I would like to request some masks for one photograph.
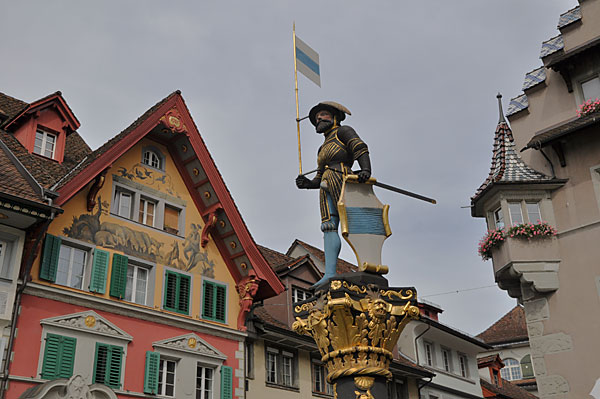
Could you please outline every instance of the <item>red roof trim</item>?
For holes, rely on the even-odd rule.
[[[187,135],[212,185],[235,232],[259,278],[267,282],[275,295],[283,292],[284,286],[260,253],[245,224],[223,180],[214,163],[181,95],[176,92],[161,105],[138,126],[114,145],[87,166],[71,180],[58,190],[60,195],[57,199],[57,205],[62,205],[82,189],[99,173],[110,165],[132,147],[159,123],[159,119],[169,110],[174,107],[178,109],[185,125],[188,129]],[[239,278],[238,273],[231,273],[235,278]],[[194,187],[190,187],[191,192]]]
[[[13,124],[24,115],[46,107],[50,105],[50,103],[56,102],[59,106],[57,108],[60,113],[67,122],[72,131],[76,131],[80,127],[80,123],[62,96],[61,92],[56,92],[32,103],[17,115],[4,127],[5,131],[11,125]]]

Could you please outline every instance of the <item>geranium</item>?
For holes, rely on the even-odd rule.
[[[535,224],[529,223],[525,223],[517,225],[511,227],[507,232],[508,237],[515,238],[524,238],[528,239],[535,238],[539,238],[555,236],[557,233],[556,229],[551,226],[545,221],[542,221]]]
[[[485,236],[480,240],[478,248],[478,253],[484,261],[491,258],[493,249],[498,247],[508,238],[533,239],[551,237],[557,234],[557,230],[545,221],[538,221],[538,223],[525,223],[512,226],[506,231],[503,229],[499,229],[489,230]]]
[[[493,248],[500,246],[504,241],[506,237],[506,232],[502,229],[494,229],[488,231],[486,235],[480,240],[478,248],[478,252],[483,260],[487,260],[491,258],[491,253]]]
[[[589,115],[593,113],[598,112],[600,111],[600,99],[598,98],[597,98],[593,100],[589,99],[580,105],[577,111],[577,113],[578,117],[581,117]]]

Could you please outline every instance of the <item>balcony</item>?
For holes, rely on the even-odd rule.
[[[557,237],[551,237],[527,240],[527,239],[507,237],[504,243],[492,250],[492,257],[495,279],[501,289],[507,290],[510,296],[522,300],[528,300],[538,295],[553,292],[558,289],[558,273],[560,261],[560,253]]]

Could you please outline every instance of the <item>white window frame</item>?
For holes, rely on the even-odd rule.
[[[162,157],[159,156],[154,150],[150,149],[146,149],[143,153],[142,159],[142,163],[147,166],[149,166],[155,169],[161,170],[163,169],[162,164]]]
[[[578,85],[581,91],[581,95],[582,103],[588,100],[588,99],[586,99],[584,90],[583,85],[589,82],[594,80],[598,80],[598,84],[600,85],[600,75],[596,74],[593,75],[585,77],[587,78],[581,79],[578,83]],[[600,98],[600,94],[596,97],[590,97],[589,99],[594,100],[597,98]]]
[[[469,378],[469,374],[468,359],[467,355],[463,354],[464,353],[459,353],[458,355],[459,367],[460,375],[465,378]]]
[[[292,287],[292,303],[295,303],[306,300],[311,295],[307,291],[301,288],[296,287]]]
[[[91,249],[72,244],[70,241],[62,240],[61,245],[59,251],[59,256],[57,266],[57,275],[56,284],[62,285],[68,287],[83,290],[86,284],[90,270],[90,262],[92,258],[90,255]],[[81,277],[81,286],[77,287],[77,286],[70,285],[72,277],[73,269],[73,261],[75,250],[80,251],[84,253],[83,269]],[[71,252],[69,258],[67,268],[67,283],[65,284],[58,282],[58,274],[62,264],[64,268],[64,263],[61,262],[60,252],[62,252],[62,247],[70,248]]]
[[[42,136],[41,141],[42,139],[40,152],[37,152],[35,142],[34,140],[34,144],[33,153],[43,156],[47,158],[53,159],[55,158],[57,139],[58,141],[58,135],[54,134],[55,133],[50,133],[42,129],[37,129],[36,132],[35,140],[39,139],[38,138],[38,134]],[[46,148],[49,143],[48,141],[48,137],[53,137],[54,141],[51,148],[51,156],[46,155],[47,148]]]
[[[0,278],[6,279],[8,280],[12,280],[12,262],[8,261],[10,258],[10,254],[11,246],[10,242],[0,238]]]
[[[151,270],[145,266],[139,265],[134,262],[129,261],[128,263],[127,278],[125,296],[124,300],[142,305],[147,305],[149,286],[151,279]],[[137,294],[137,286],[139,279],[138,275],[141,270],[145,271],[146,275],[146,284],[145,288],[143,301],[138,301]],[[133,269],[132,283],[131,290],[131,298],[127,298],[127,290],[129,287],[129,269]]]
[[[170,397],[176,397],[177,373],[177,360],[165,357],[161,355],[159,362],[159,377],[158,390],[157,395],[161,396]],[[167,395],[166,393],[167,383],[166,378],[168,361],[174,364],[173,373],[173,395]],[[162,381],[161,380],[161,375],[163,376]]]
[[[493,216],[494,225],[496,229],[501,229],[505,228],[505,222],[502,208],[499,207],[495,210],[494,210],[492,214]]]
[[[265,363],[266,369],[266,382],[269,384],[273,384],[286,387],[297,387],[297,381],[296,372],[295,355],[291,352],[270,347],[266,347],[266,359]],[[274,371],[269,367],[274,364]],[[286,371],[287,366],[289,366],[289,372]],[[274,374],[274,382],[272,376],[273,372]]]
[[[144,196],[141,196],[139,202],[138,222],[146,226],[155,227],[156,223],[157,215],[158,202],[152,199],[150,199]],[[152,204],[153,206],[154,213],[150,214],[148,210],[149,204]],[[152,224],[147,223],[148,215],[152,215]]]
[[[196,369],[195,390],[196,398],[199,391],[201,394],[201,399],[212,399],[214,391],[215,385],[215,381],[216,369],[211,367],[207,367],[203,362],[197,362]],[[210,370],[212,374],[210,380],[210,388],[207,396],[206,381],[207,381],[206,372],[208,370]],[[200,377],[198,375],[199,368],[202,368],[202,376]],[[198,378],[202,378],[201,379],[201,385],[199,389],[198,385]]]
[[[125,190],[119,188],[115,192],[114,198],[115,204],[115,210],[117,215],[128,219],[132,219],[133,214],[134,202],[134,195],[131,191]],[[123,204],[122,205],[123,197],[129,197],[129,208],[127,212],[122,212]]]
[[[502,360],[505,365],[500,371],[501,377],[508,381],[513,381],[522,379],[522,372],[520,363],[517,359],[511,358],[507,358]]]
[[[433,343],[432,343],[428,341],[424,341],[425,365],[430,366],[430,367],[434,367],[435,363],[434,358],[434,348]]]
[[[325,366],[317,360],[312,360],[312,392],[323,395],[334,396],[334,390],[333,386],[327,380],[327,371]],[[317,389],[317,384],[319,384],[321,390]]]
[[[441,349],[442,361],[442,366],[444,371],[448,372],[452,372],[452,361],[451,350],[447,348],[442,347]]]

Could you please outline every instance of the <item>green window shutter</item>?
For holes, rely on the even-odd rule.
[[[520,362],[522,373],[523,378],[530,378],[534,376],[534,374],[532,365],[531,356],[530,355],[526,355]]]
[[[149,350],[146,354],[145,368],[144,387],[144,393],[151,394],[157,394],[158,390],[159,367],[160,357],[159,353],[150,351]]]
[[[61,242],[61,238],[48,234],[47,233],[45,241],[42,259],[40,267],[40,278],[48,281],[55,282],[56,278],[57,268]]]
[[[184,275],[179,275],[178,305],[177,308],[181,313],[188,314],[189,312],[190,286],[191,279],[190,276]]]
[[[164,308],[168,310],[176,311],[177,299],[177,274],[167,271],[165,275],[165,289]]]
[[[109,260],[109,253],[106,251],[98,249],[94,249],[94,258],[89,289],[91,292],[95,292],[103,294],[105,293],[106,279]]]
[[[122,357],[123,349],[118,346],[109,345],[101,343],[97,343],[94,364],[94,370],[93,374],[94,378],[94,383],[100,383],[116,389],[120,388]]]
[[[121,387],[121,375],[122,361],[123,349],[118,346],[110,346],[109,364],[108,367],[106,381],[106,385],[117,389]]]
[[[226,307],[226,287],[221,285],[215,285],[215,320],[225,323]]]
[[[115,253],[113,255],[112,268],[110,288],[110,296],[116,297],[122,299],[125,295],[125,291],[126,287],[127,279],[128,257],[126,256]]]
[[[165,272],[165,286],[164,307],[165,309],[185,314],[189,314],[189,306],[191,282],[191,278],[190,276],[168,271]]]
[[[54,334],[47,334],[44,352],[44,356],[42,366],[42,378],[51,380],[58,378],[70,378],[73,373],[73,369],[76,345],[76,339],[71,337],[65,337]]]
[[[62,337],[62,344],[59,368],[58,369],[58,378],[68,378],[72,377],[75,357],[76,342],[76,338],[68,337]]]
[[[232,371],[232,367],[226,366],[221,366],[221,399],[232,399],[232,394],[233,390],[232,383],[233,385]]]
[[[202,314],[203,318],[211,320],[214,319],[214,283],[204,280],[203,283],[203,312]]]

